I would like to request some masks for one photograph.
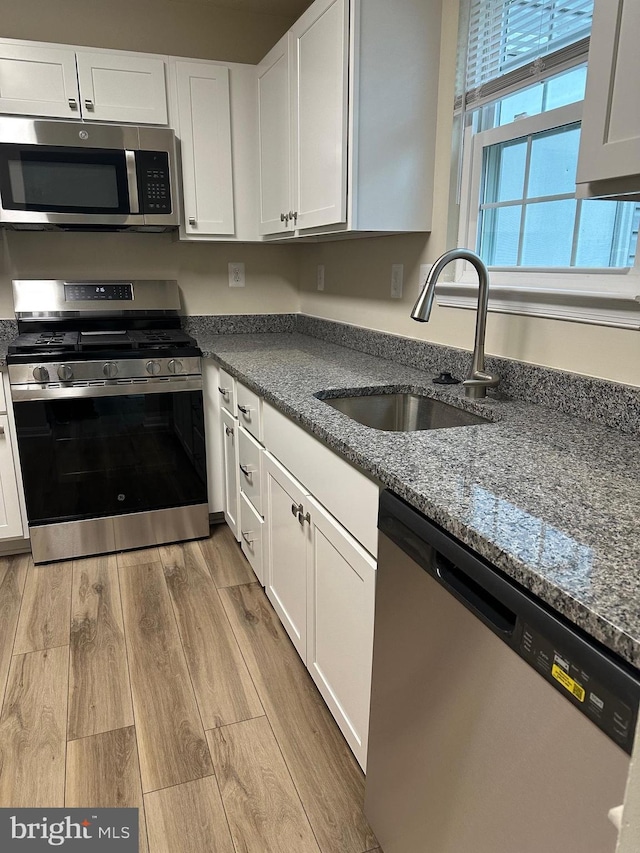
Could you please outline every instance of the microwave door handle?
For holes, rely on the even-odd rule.
[[[129,195],[130,209],[130,214],[139,214],[139,203],[137,181],[137,176],[135,152],[130,150],[126,150],[125,155],[127,182]]]

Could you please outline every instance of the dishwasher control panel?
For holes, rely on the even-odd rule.
[[[637,714],[609,689],[580,661],[574,659],[563,650],[556,648],[553,643],[525,623],[523,627],[519,650],[520,655],[569,700],[622,748],[630,754],[633,741]]]

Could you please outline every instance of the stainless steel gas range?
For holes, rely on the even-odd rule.
[[[209,532],[201,358],[196,342],[180,328],[179,291],[174,281],[91,281],[21,280],[12,282],[19,336],[9,347],[8,364],[33,556],[36,563],[141,547],[207,536]]]

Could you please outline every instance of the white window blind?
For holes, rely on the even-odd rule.
[[[587,56],[594,0],[468,0],[468,38],[464,81],[466,109],[481,105],[506,90],[514,88],[520,81],[528,83],[543,69],[548,71]]]

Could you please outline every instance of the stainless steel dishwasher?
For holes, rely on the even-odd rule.
[[[617,832],[607,819],[609,808],[622,804],[640,697],[638,672],[600,647],[490,565],[394,495],[385,491],[381,497],[372,692],[365,811],[385,853],[614,853]]]

